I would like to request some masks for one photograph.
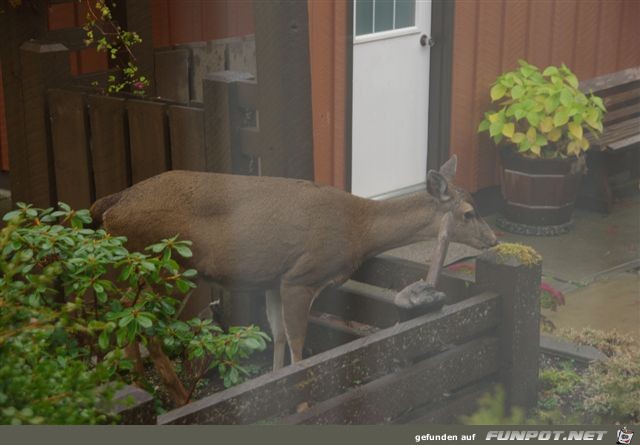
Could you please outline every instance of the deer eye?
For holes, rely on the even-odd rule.
[[[467,221],[471,220],[475,218],[475,211],[471,210],[464,213],[464,219]]]

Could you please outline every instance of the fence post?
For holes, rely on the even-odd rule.
[[[258,83],[258,108],[260,115],[260,138],[263,142],[264,154],[261,158],[261,171],[263,176],[280,176],[304,179],[314,179],[313,141],[309,39],[308,7],[307,2],[285,1],[269,1],[253,0],[253,14],[255,18],[255,37]]]
[[[13,202],[21,201],[30,202],[31,193],[29,179],[29,154],[27,150],[25,134],[25,121],[31,117],[25,113],[22,92],[22,70],[20,62],[20,45],[30,39],[39,37],[47,29],[47,3],[43,0],[34,0],[18,8],[10,7],[6,2],[2,2],[0,17],[0,63],[2,67],[1,73],[4,90],[4,95],[7,137],[9,152],[11,188]]]
[[[21,199],[25,199],[40,207],[47,207],[56,201],[52,150],[50,140],[49,121],[46,92],[51,87],[62,88],[68,85],[71,79],[68,50],[64,45],[31,41],[27,41],[20,48],[20,58],[22,74],[23,108],[26,116],[24,121],[25,137],[25,144],[28,160],[28,171],[25,171],[25,177],[13,183],[28,190],[28,194],[20,193]]]
[[[252,74],[229,71],[224,71],[205,76],[203,80],[203,95],[206,171],[224,173],[230,173],[234,171],[234,158],[238,156],[238,130],[239,126],[238,117],[237,93],[236,82],[243,80],[248,80],[252,78]]]
[[[537,401],[540,343],[540,332],[539,328],[540,312],[539,299],[542,265],[541,260],[528,264],[516,256],[504,256],[492,249],[479,256],[476,261],[476,283],[501,294],[502,317],[500,337],[503,360],[501,378],[507,394],[506,406],[534,407]]]

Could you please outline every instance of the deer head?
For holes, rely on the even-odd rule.
[[[451,240],[460,243],[472,246],[478,249],[483,249],[491,247],[499,243],[493,231],[479,214],[473,199],[470,194],[452,183],[457,169],[457,156],[453,155],[440,169],[440,171],[430,170],[427,175],[427,192],[438,201],[438,213],[443,215],[450,211],[453,217],[453,222],[451,232]]]

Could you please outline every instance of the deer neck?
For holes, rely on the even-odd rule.
[[[368,230],[365,230],[364,244],[363,248],[366,258],[376,255],[385,251],[437,236],[438,230],[438,215],[441,214],[437,200],[425,191],[394,199],[377,201],[371,201]]]

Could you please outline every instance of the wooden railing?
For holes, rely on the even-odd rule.
[[[533,407],[537,401],[538,359],[540,352],[539,317],[539,289],[542,266],[521,265],[516,259],[505,260],[489,253],[477,258],[475,280],[464,280],[444,274],[439,288],[447,293],[447,304],[408,311],[393,304],[393,295],[406,285],[424,277],[424,265],[385,256],[368,261],[345,286],[324,291],[314,304],[305,349],[308,358],[293,365],[271,372],[164,414],[157,419],[159,424],[250,424],[254,423],[309,424],[445,423],[460,421],[459,416],[474,411],[476,400],[494,384],[502,384],[506,390],[508,406]],[[296,406],[306,402],[310,408],[296,414]]]

